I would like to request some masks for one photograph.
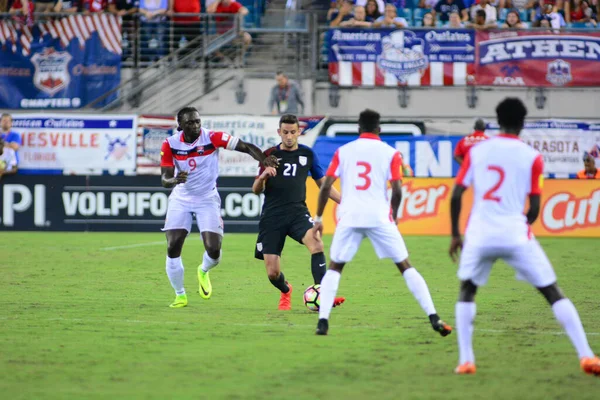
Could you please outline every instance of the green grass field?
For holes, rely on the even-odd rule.
[[[308,252],[290,239],[283,258],[283,271],[295,288],[292,312],[277,311],[279,293],[268,282],[262,263],[252,258],[255,235],[225,235],[222,264],[211,272],[214,294],[208,302],[197,295],[196,271],[203,249],[197,233],[188,238],[183,255],[190,306],[182,309],[167,308],[174,296],[165,273],[165,250],[163,234],[85,233],[5,233],[0,234],[2,252],[0,290],[0,397],[6,399],[479,399],[599,399],[600,379],[580,373],[577,356],[542,297],[523,282],[514,281],[514,271],[498,263],[487,286],[479,291],[475,338],[478,372],[476,376],[456,376],[451,373],[457,362],[456,335],[443,338],[431,330],[428,320],[408,291],[403,279],[389,260],[377,261],[370,244],[365,241],[354,262],[347,266],[338,292],[349,299],[332,313],[329,337],[314,336],[317,315],[305,309],[301,300],[303,289],[312,283]],[[597,239],[540,239],[557,271],[560,285],[578,308],[592,346],[600,353],[600,328],[597,291],[600,274]],[[448,238],[407,237],[411,259],[427,281],[440,315],[452,324],[457,290],[456,268],[447,257]],[[144,243],[142,247],[114,248]]]

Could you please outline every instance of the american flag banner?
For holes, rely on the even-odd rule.
[[[327,32],[327,38],[329,49],[329,75],[331,83],[346,87],[378,87],[385,86],[392,87],[401,85],[414,86],[460,86],[469,84],[473,79],[475,55],[475,32],[470,30],[390,29],[333,29]]]
[[[120,84],[121,42],[121,19],[113,15],[96,13],[91,15],[72,15],[31,24],[23,24],[18,21],[8,19],[0,20],[0,108],[16,109],[45,108],[66,109],[82,107]],[[99,107],[112,100],[108,98]]]

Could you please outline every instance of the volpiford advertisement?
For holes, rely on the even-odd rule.
[[[78,15],[72,14],[68,17],[37,20],[35,24],[21,24],[9,18],[0,20],[0,108],[19,109],[77,109],[85,106],[119,85],[121,76],[121,26],[120,17],[106,13],[94,13],[90,15]],[[97,105],[102,106],[116,97],[116,92]]]
[[[600,86],[600,77],[597,72],[600,65],[600,33],[591,31],[581,32],[506,31],[498,32],[477,31],[475,77],[474,85],[484,85],[554,87],[579,86]]]
[[[0,230],[96,231],[112,231],[159,232],[163,226],[168,204],[169,189],[161,188],[159,176],[93,176],[89,177],[75,176],[35,176],[25,175],[4,177],[0,186]],[[221,215],[224,221],[226,232],[255,232],[265,196],[251,193],[252,178],[222,178],[217,182],[222,201]]]
[[[112,115],[54,114],[48,116],[41,114],[14,114],[13,119],[13,128],[21,134],[22,146],[19,150],[19,169],[36,171],[42,173],[53,171],[82,174],[100,172],[104,170],[134,172],[136,165],[136,133],[137,117],[133,115]]]
[[[595,180],[545,180],[542,195],[542,208],[538,219],[532,228],[535,235],[546,236],[600,237],[600,186]],[[436,178],[424,179],[414,178],[405,180],[403,184],[403,198],[399,213],[398,227],[403,235],[450,235],[450,198],[454,183],[454,179]],[[335,226],[336,204],[330,201],[324,213],[325,233],[333,233]],[[461,225],[461,232],[464,232],[469,213],[472,206],[472,190],[468,189],[464,197]],[[318,190],[313,183],[307,185],[307,203],[313,216],[316,208]],[[335,183],[339,189],[339,180]]]

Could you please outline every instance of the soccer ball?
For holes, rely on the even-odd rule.
[[[308,287],[304,292],[303,298],[305,306],[310,310],[315,312],[319,310],[320,300],[320,284],[316,284]]]

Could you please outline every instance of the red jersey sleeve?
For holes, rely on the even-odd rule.
[[[531,189],[530,194],[537,195],[541,194],[542,189],[543,185],[543,174],[544,164],[542,155],[538,154],[534,161],[532,165],[531,180]]]
[[[471,178],[469,173],[471,168],[471,161],[470,152],[467,152],[464,159],[456,178],[456,184],[466,187],[470,186],[470,182]]]
[[[174,167],[173,157],[172,153],[171,148],[167,140],[165,140],[162,145],[160,155],[161,155],[161,159],[160,166],[163,167]]]
[[[394,181],[401,180],[403,176],[402,169],[402,159],[399,152],[395,152],[393,156],[390,165],[390,181]]]
[[[330,164],[326,172],[326,176],[336,177],[335,178],[339,177],[339,170],[338,172],[340,162],[339,157],[339,148],[334,154],[334,155]]]
[[[460,157],[464,159],[465,155],[465,148],[464,143],[465,139],[463,137],[457,144],[457,145],[454,152],[454,156],[456,157]]]
[[[239,139],[228,134],[223,132],[210,132],[209,136],[211,143],[217,148],[225,148],[229,150],[234,150],[239,142]]]

